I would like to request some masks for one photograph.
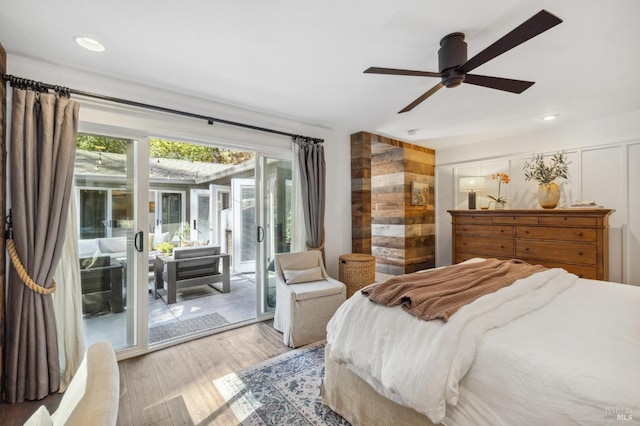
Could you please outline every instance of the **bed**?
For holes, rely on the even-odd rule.
[[[355,425],[395,424],[496,425],[531,424],[606,424],[626,420],[635,423],[640,421],[640,287],[578,278],[562,269],[555,268],[534,274],[460,308],[446,323],[440,320],[424,321],[405,312],[401,306],[389,307],[374,303],[358,291],[340,307],[327,326],[326,366],[322,397],[324,403]]]

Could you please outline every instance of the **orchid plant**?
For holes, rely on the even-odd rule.
[[[502,202],[506,202],[506,198],[505,197],[501,195],[501,185],[503,184],[507,185],[510,181],[510,178],[508,174],[499,172],[499,173],[494,174],[491,176],[493,181],[494,180],[498,180],[498,196],[496,197],[489,195],[488,197],[498,203]]]

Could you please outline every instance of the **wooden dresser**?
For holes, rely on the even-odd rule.
[[[452,217],[452,238],[453,262],[458,263],[476,257],[490,257],[502,259],[518,258],[533,264],[539,264],[549,267],[560,267],[583,278],[608,280],[608,217],[615,211],[610,209],[555,209],[553,210],[448,210]]]

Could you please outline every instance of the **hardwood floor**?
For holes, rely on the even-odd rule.
[[[189,342],[124,361],[119,363],[121,393],[117,425],[237,425],[238,421],[213,384],[213,380],[233,372],[243,369],[289,350],[283,343],[281,334],[273,328],[273,321],[266,321]],[[51,395],[42,401],[17,404],[0,404],[0,419],[4,425],[21,425],[40,405],[45,404],[50,411],[55,411],[61,395]]]

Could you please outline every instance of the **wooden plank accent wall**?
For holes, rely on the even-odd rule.
[[[371,140],[362,133],[359,133],[351,136],[351,191],[352,213],[352,251],[355,253],[371,254]]]
[[[352,252],[372,254],[376,257],[376,271],[387,274],[396,275],[413,272],[435,266],[434,168],[435,164],[435,151],[408,143],[364,132],[351,135],[352,195]],[[429,184],[429,198],[426,206],[411,206],[411,181]]]

